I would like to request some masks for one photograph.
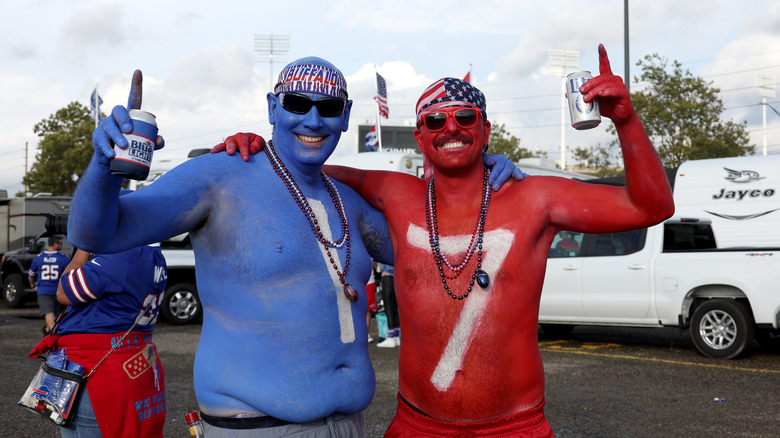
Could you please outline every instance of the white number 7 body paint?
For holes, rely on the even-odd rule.
[[[452,383],[457,371],[461,369],[464,357],[475,334],[479,328],[483,318],[486,306],[491,297],[490,292],[495,282],[496,276],[504,261],[513,242],[514,236],[509,230],[499,229],[483,233],[483,246],[482,269],[489,275],[491,282],[484,291],[481,287],[475,286],[466,298],[462,300],[463,308],[445,349],[430,379],[433,385],[440,391],[446,391]],[[440,236],[439,240],[441,252],[446,255],[453,255],[464,252],[471,240],[472,235],[458,235],[456,236]],[[424,249],[430,250],[429,236],[427,230],[415,225],[410,225],[407,234],[407,240],[413,246]],[[461,304],[461,300],[457,300],[453,305]],[[448,300],[453,300],[447,295]]]
[[[340,339],[342,343],[350,343],[354,342],[356,337],[352,314],[352,302],[348,300],[343,292],[343,287],[337,274],[330,264],[328,255],[324,246],[318,242],[317,245],[320,249],[326,268],[329,273],[334,285],[333,289],[336,295],[337,304],[339,316],[340,334]],[[322,203],[316,199],[308,198],[309,203],[320,224],[321,231],[326,239],[333,241],[327,213]],[[332,249],[331,253],[337,265],[343,269],[344,265],[340,260],[338,252]],[[362,299],[368,299],[364,295]]]

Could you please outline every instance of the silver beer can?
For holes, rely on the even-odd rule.
[[[114,147],[116,155],[111,161],[110,168],[112,174],[136,180],[145,180],[148,175],[154,151],[158,130],[154,114],[139,110],[132,109],[128,112],[133,124],[133,133],[124,135],[130,145],[125,149]]]
[[[589,102],[584,101],[583,96],[579,89],[585,82],[593,78],[589,71],[581,71],[567,75],[566,82],[566,93],[568,100],[571,118],[572,127],[579,130],[591,129],[599,125],[601,121],[601,117],[598,105],[598,101],[594,99]]]

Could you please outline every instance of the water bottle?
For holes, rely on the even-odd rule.
[[[189,428],[189,433],[191,437],[200,438],[205,438],[206,436],[202,422],[199,418],[197,412],[191,412],[185,415],[185,419],[186,423]]]

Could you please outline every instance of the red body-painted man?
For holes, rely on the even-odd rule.
[[[470,432],[480,436],[549,436],[553,434],[543,415],[544,373],[537,341],[537,319],[548,251],[556,233],[561,230],[593,233],[616,232],[653,225],[672,215],[674,209],[671,191],[659,158],[647,136],[621,79],[612,74],[605,49],[599,46],[600,75],[581,86],[586,102],[597,98],[603,115],[613,120],[620,140],[626,168],[627,187],[592,185],[558,177],[530,176],[519,182],[511,180],[494,193],[486,184],[482,153],[491,133],[482,93],[468,83],[450,77],[436,82],[426,90],[417,105],[417,143],[432,167],[434,177],[424,180],[400,173],[325,167],[330,176],[351,186],[387,217],[395,252],[395,283],[403,336],[399,362],[399,408],[385,437],[451,436]],[[258,148],[258,140],[250,136],[237,136],[226,141],[228,149]]]

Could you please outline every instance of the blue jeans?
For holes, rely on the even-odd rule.
[[[102,436],[86,387],[85,387],[75,410],[74,416],[68,428],[60,427],[61,435],[64,438],[102,438]]]

